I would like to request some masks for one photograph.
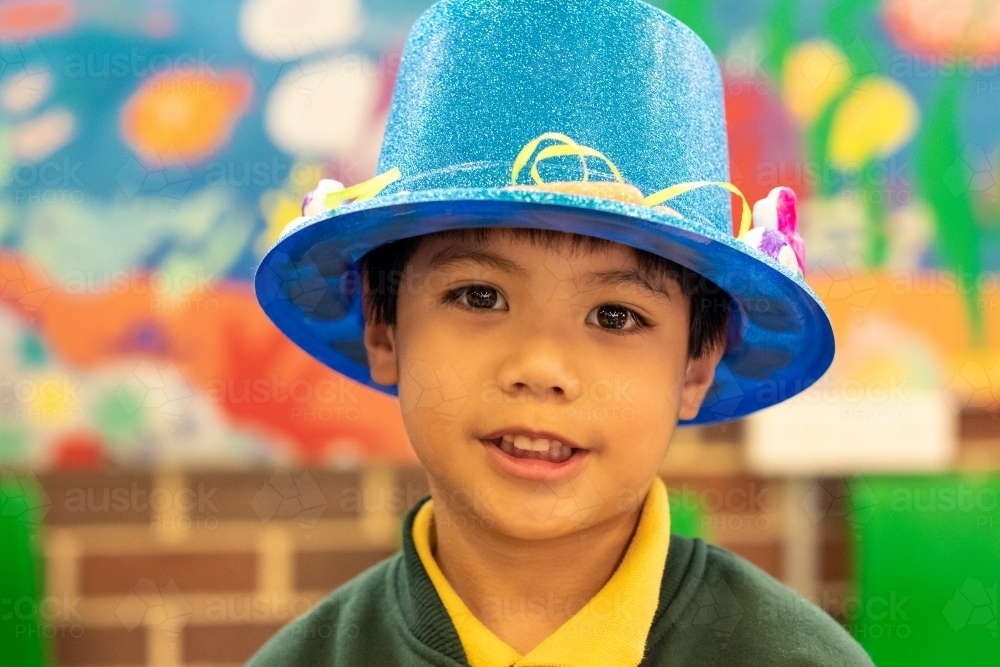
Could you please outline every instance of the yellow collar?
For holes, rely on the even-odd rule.
[[[578,667],[597,665],[612,667],[635,667],[642,661],[647,637],[657,605],[670,539],[670,519],[667,489],[661,478],[655,477],[645,500],[636,531],[620,565],[606,584],[580,611],[524,656],[505,643],[474,616],[443,575],[433,556],[430,544],[433,514],[432,500],[428,500],[417,512],[413,525],[414,544],[424,567],[455,626],[471,667],[527,667],[531,665]]]

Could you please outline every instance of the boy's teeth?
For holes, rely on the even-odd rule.
[[[504,435],[497,444],[500,448],[512,456],[520,458],[544,459],[555,463],[559,463],[568,460],[574,451],[557,440],[548,440],[544,438],[533,439],[522,435]]]
[[[535,440],[532,440],[532,447],[534,451],[538,451],[542,452],[549,451],[550,445],[550,441],[547,439],[539,439]]]
[[[572,450],[558,441],[545,439],[533,439],[520,435],[506,435],[501,438],[500,447],[509,453],[520,452],[535,454],[532,458],[539,456],[555,461],[565,460],[572,454]]]
[[[518,435],[516,436],[504,436],[504,440],[511,442],[515,448],[526,451],[547,452],[550,448],[550,441],[544,438],[536,439],[532,439],[525,436]]]

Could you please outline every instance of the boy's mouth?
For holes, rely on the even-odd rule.
[[[569,460],[576,451],[582,451],[555,440],[542,438],[530,438],[520,435],[506,435],[485,440],[500,449],[507,454],[516,458],[543,460],[558,464]]]
[[[563,484],[582,473],[590,451],[578,443],[556,432],[539,430],[525,425],[509,425],[485,434],[480,440],[485,449],[487,463],[500,475],[509,478],[539,482]]]

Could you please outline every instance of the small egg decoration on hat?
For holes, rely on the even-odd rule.
[[[346,188],[341,182],[331,179],[321,179],[315,188],[307,193],[303,198],[301,211],[302,215],[289,221],[282,230],[279,236],[283,236],[307,219],[328,211],[333,207],[325,204],[326,194],[342,191]]]
[[[771,190],[767,197],[755,203],[752,216],[753,226],[740,240],[768,255],[792,271],[804,276],[805,272],[805,255],[804,242],[798,231],[797,204],[794,191],[787,187],[780,186]]]

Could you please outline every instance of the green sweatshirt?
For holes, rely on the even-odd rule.
[[[874,667],[871,660],[851,636],[824,611],[744,559],[724,549],[672,534],[657,607],[640,667],[666,666],[675,667]],[[265,644],[249,662],[248,667],[388,666],[392,665],[449,667],[468,666],[459,636],[419,558],[412,539],[412,523],[417,510],[431,498],[428,494],[407,511],[402,526],[402,550],[337,588],[310,611],[287,625]]]

